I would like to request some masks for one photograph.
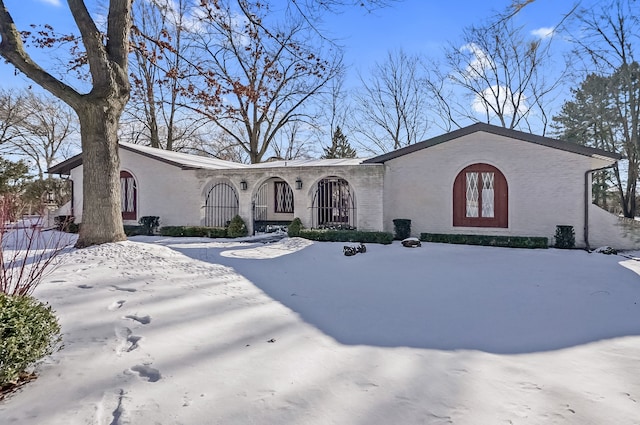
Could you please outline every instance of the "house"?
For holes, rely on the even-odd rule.
[[[557,224],[574,226],[577,246],[584,247],[608,245],[621,249],[630,249],[640,247],[640,230],[632,220],[624,220],[591,204],[591,176],[593,171],[612,166],[621,158],[618,154],[481,123],[475,124],[377,157],[362,159],[291,160],[248,165],[157,149],[125,143],[120,143],[122,204],[124,224],[136,224],[140,217],[149,215],[160,216],[162,225],[223,226],[238,213],[252,231],[268,224],[287,223],[298,216],[308,228],[330,227],[351,228],[368,231],[393,231],[393,220],[397,218],[412,219],[412,234],[418,236],[421,232],[516,236],[544,236],[552,243]],[[72,209],[78,223],[82,221],[82,156],[78,155],[51,168],[48,173],[67,175],[73,183]]]

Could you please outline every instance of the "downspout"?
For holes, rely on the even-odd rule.
[[[589,209],[592,202],[590,194],[589,185],[589,175],[595,172],[604,170],[615,166],[615,163],[608,166],[603,167],[595,169],[587,170],[584,175],[585,182],[584,201],[585,201],[584,208],[584,238],[586,250],[590,252],[589,235]]]
[[[70,178],[70,174],[65,177],[61,172],[58,177],[62,180],[67,181],[70,183],[71,196],[70,203],[70,215],[74,217],[74,181]]]

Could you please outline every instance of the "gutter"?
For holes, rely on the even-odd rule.
[[[589,185],[589,177],[592,173],[605,170],[613,167],[616,165],[615,163],[604,167],[588,170],[584,174],[585,185],[584,198],[585,203],[584,206],[584,238],[586,250],[590,252],[589,235],[589,208],[592,202],[590,194]]]

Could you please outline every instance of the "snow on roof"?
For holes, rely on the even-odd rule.
[[[190,154],[170,151],[128,143],[120,142],[121,147],[128,150],[137,152],[143,155],[151,157],[179,166],[184,169],[229,169],[262,168],[299,167],[340,166],[359,165],[367,158],[325,159],[303,159],[272,161],[254,164],[246,164]]]
[[[282,161],[276,161],[254,164],[247,164],[191,154],[171,151],[124,142],[119,143],[120,148],[132,152],[187,170],[194,169],[223,170],[255,168],[304,167],[341,166],[357,165],[361,164],[368,158],[338,159],[301,159]],[[48,173],[53,174],[69,174],[70,170],[79,166],[82,164],[82,155],[80,154],[53,166],[49,168]]]
[[[347,158],[343,159],[302,159],[288,160],[272,161],[248,165],[252,168],[269,168],[292,167],[307,167],[330,166],[339,166],[360,165],[367,158]]]
[[[184,169],[235,169],[248,167],[245,164],[208,157],[172,151],[145,146],[124,142],[119,142],[120,146],[127,150],[136,152],[146,156],[160,160],[180,167]]]

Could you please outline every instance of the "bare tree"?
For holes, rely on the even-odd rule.
[[[453,121],[480,120],[509,128],[516,128],[545,134],[549,122],[548,105],[562,80],[563,72],[556,75],[549,72],[553,64],[550,49],[554,34],[553,30],[541,36],[526,35],[522,27],[516,27],[510,17],[498,15],[495,20],[483,25],[473,25],[463,31],[462,44],[451,44],[445,51],[445,62],[443,66],[435,66],[428,84],[442,116]],[[519,11],[528,2],[519,2]],[[462,90],[463,96],[455,95]]]
[[[189,32],[198,27],[195,18],[195,6],[185,0],[155,0],[135,3],[133,11],[134,27],[131,35],[132,53],[130,64],[132,87],[132,97],[125,111],[122,126],[132,126],[137,131],[122,133],[136,136],[128,141],[145,144],[158,148],[178,151],[188,149],[189,142],[197,137],[198,132],[208,120],[182,105],[188,100],[181,96],[181,82],[189,76],[190,66],[185,57],[189,55]]]
[[[258,1],[239,0],[235,2],[204,0],[202,4],[201,30],[198,35],[194,61],[200,73],[202,84],[195,83],[189,86],[189,94],[201,103],[198,111],[208,117],[236,142],[247,154],[251,163],[261,162],[264,156],[286,125],[296,121],[303,121],[309,118],[303,107],[310,99],[319,94],[325,86],[341,69],[341,56],[334,51],[325,52],[318,43],[311,45],[312,33],[304,23],[291,18],[282,23],[275,22],[276,13],[270,14],[268,6]]]
[[[58,161],[69,157],[73,146],[73,137],[77,135],[77,119],[75,113],[68,106],[58,99],[49,96],[39,95],[29,91],[24,96],[22,119],[18,126],[17,132],[10,142],[12,153],[28,157],[37,170],[39,179],[43,180],[45,171]]]
[[[10,143],[17,134],[19,126],[24,118],[24,94],[16,90],[10,90],[0,89],[0,152],[6,152]]]
[[[310,140],[312,136],[311,132],[305,123],[298,121],[292,121],[283,127],[281,131],[281,136],[274,141],[271,147],[274,154],[272,158],[275,159],[288,160],[311,157]]]
[[[353,130],[364,136],[368,143],[360,143],[364,149],[373,153],[386,152],[418,142],[424,137],[429,125],[425,112],[427,105],[427,92],[420,72],[422,68],[418,56],[408,54],[401,50],[394,52],[389,52],[385,61],[374,66],[368,77],[359,76],[363,88],[356,93],[356,100],[361,118]]]
[[[344,88],[345,76],[344,72],[342,72],[329,82],[327,89],[317,100],[319,113],[314,126],[315,138],[320,146],[330,145],[330,146],[338,127],[345,128],[349,127],[349,120],[352,110],[348,95]]]
[[[69,84],[57,79],[35,62],[27,52],[22,40],[22,36],[6,6],[4,0],[0,0],[0,55],[35,82],[72,107],[79,117],[83,155],[83,218],[77,245],[79,247],[126,239],[123,229],[120,204],[120,193],[118,143],[117,133],[119,118],[129,98],[130,90],[128,71],[129,39],[131,24],[131,0],[110,0],[106,23],[106,36],[101,33],[82,0],[68,0],[68,5],[80,33],[91,78],[91,91],[82,94]]]

